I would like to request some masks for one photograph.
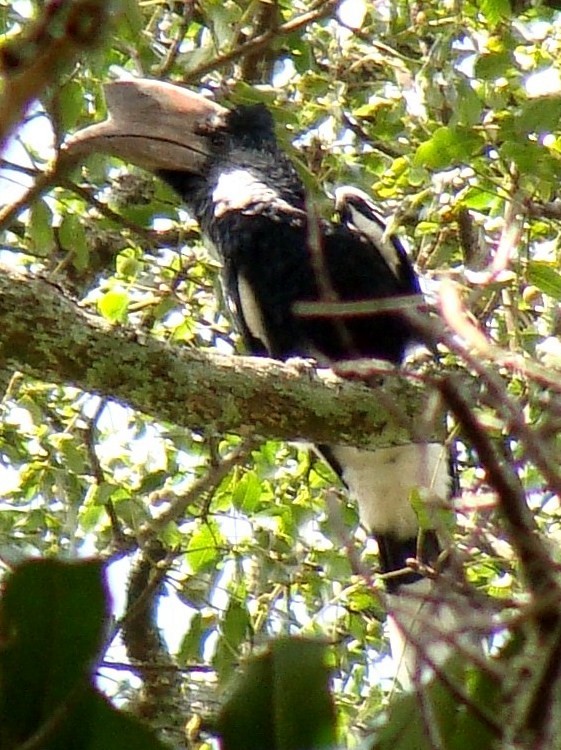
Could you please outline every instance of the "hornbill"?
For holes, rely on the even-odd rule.
[[[386,236],[385,227],[369,198],[359,190],[343,187],[336,192],[335,208],[339,221],[320,220],[308,210],[305,189],[292,162],[277,143],[272,116],[264,105],[242,106],[228,110],[197,94],[171,84],[142,79],[113,82],[106,87],[109,119],[78,132],[67,144],[68,154],[85,154],[96,151],[113,155],[151,170],[173,187],[198,223],[207,242],[217,251],[222,264],[225,294],[249,352],[284,359],[295,357],[313,358],[323,366],[356,359],[376,358],[400,365],[409,347],[420,338],[410,319],[399,312],[403,299],[420,300],[420,284],[406,253],[396,236]],[[427,629],[425,617],[418,626],[400,621],[397,601],[407,590],[430,591],[430,583],[406,564],[409,557],[433,564],[441,551],[435,529],[420,530],[410,499],[412,491],[421,486],[434,502],[443,503],[449,494],[448,462],[442,445],[436,443],[412,444],[373,451],[338,445],[318,445],[318,450],[339,475],[357,502],[361,521],[378,541],[381,570],[393,574],[385,579],[395,623],[391,649],[396,652],[396,640],[413,632],[426,649],[435,636],[420,637]],[[350,316],[298,314],[298,302],[372,301],[371,313]],[[419,666],[412,647],[400,674],[404,682]],[[409,622],[418,616],[419,598],[404,608]],[[434,600],[423,605],[430,620],[442,614]]]

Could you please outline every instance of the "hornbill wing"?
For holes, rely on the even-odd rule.
[[[445,499],[449,491],[448,465],[445,449],[439,444],[411,444],[378,450],[374,452],[339,446],[324,449],[326,455],[357,499],[362,521],[367,528],[375,533],[379,543],[382,568],[386,572],[407,568],[406,559],[419,556],[427,562],[434,561],[438,555],[439,546],[435,534],[429,530],[422,539],[418,539],[418,523],[410,501],[411,491],[421,486],[438,498]],[[335,206],[343,224],[366,239],[378,258],[387,266],[386,279],[394,279],[398,289],[410,295],[421,295],[419,281],[405,250],[397,237],[387,233],[386,225],[369,196],[357,188],[345,186],[335,190]],[[402,346],[398,357],[385,357],[398,364],[405,354],[407,343],[415,343],[414,333],[401,336]],[[404,582],[417,579],[411,572],[389,581],[388,588],[393,591]]]
[[[436,619],[441,632],[455,632],[458,622],[456,608],[439,603],[430,580],[421,577],[407,567],[407,560],[416,558],[425,563],[434,564],[441,550],[436,530],[428,527],[419,533],[418,521],[411,504],[412,491],[421,488],[435,501],[444,504],[450,495],[451,483],[448,449],[442,444],[412,444],[369,452],[346,446],[322,446],[320,450],[346,483],[357,502],[362,523],[373,532],[377,540],[382,570],[386,573],[405,571],[386,580],[389,596],[389,613],[388,622],[392,652],[397,662],[397,674],[403,685],[410,685],[412,678],[420,673],[419,665],[427,658],[437,663],[448,657],[449,648],[433,636],[421,635],[428,621]],[[354,187],[345,186],[335,190],[335,206],[343,223],[369,240],[395,279],[412,294],[421,294],[419,280],[403,246],[397,237],[388,233],[385,223],[368,195]],[[424,652],[419,658],[418,648],[412,640],[420,644]]]
[[[336,189],[335,194],[335,207],[342,221],[351,229],[360,233],[369,240],[383,258],[392,274],[405,286],[410,288],[412,292],[421,293],[418,278],[403,246],[397,237],[392,234],[388,235],[386,226],[375,205],[368,195],[361,190],[350,186],[344,186]]]
[[[374,357],[400,364],[408,345],[419,337],[397,308],[349,318],[301,317],[294,312],[295,303],[324,301],[323,281],[338,301],[376,300],[419,295],[419,282],[398,239],[387,236],[370,199],[359,191],[348,189],[338,192],[339,225],[310,218],[306,212],[304,188],[290,160],[277,146],[270,113],[262,106],[227,110],[187,90],[153,81],[138,80],[114,83],[106,87],[110,119],[80,132],[66,143],[66,158],[75,158],[96,150],[115,155],[156,172],[175,189],[198,221],[207,240],[218,249],[223,264],[226,293],[250,351],[283,359],[293,356],[315,356],[323,364],[362,357]],[[410,502],[410,492],[422,485],[435,499],[445,499],[448,493],[447,465],[442,446],[423,444],[366,451],[344,446],[319,446],[357,499],[362,520],[378,539],[383,572],[395,572],[417,553],[418,522]],[[388,580],[388,590],[393,592],[427,583],[411,570],[398,578]],[[421,550],[430,562],[439,551],[435,532],[429,530],[422,534]],[[406,669],[416,671],[415,659]]]

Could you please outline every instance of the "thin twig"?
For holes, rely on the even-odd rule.
[[[87,453],[94,478],[98,486],[101,486],[105,480],[105,474],[101,465],[97,452],[96,440],[97,434],[97,423],[107,405],[107,399],[100,399],[100,400],[94,413],[88,421],[88,425],[85,434],[85,441]],[[109,517],[111,526],[114,544],[120,549],[125,549],[127,542],[127,538],[122,528],[111,498],[108,498],[104,504],[105,509]]]
[[[341,0],[319,0],[315,8],[292,19],[274,29],[271,29],[228,52],[218,55],[211,61],[203,63],[187,73],[182,80],[186,83],[200,80],[204,75],[235,61],[244,56],[256,52],[269,44],[273,39],[290,34],[312,23],[327,17],[336,10]]]
[[[454,332],[462,338],[465,344],[458,344],[457,340],[449,339],[447,344],[459,353],[469,366],[486,382],[489,394],[493,397],[493,405],[504,417],[512,434],[519,438],[525,449],[528,456],[540,471],[551,490],[561,497],[561,476],[556,458],[545,449],[540,439],[526,424],[523,412],[517,404],[513,404],[499,375],[481,362],[481,355],[492,356],[493,347],[484,334],[470,318],[462,304],[456,286],[446,281],[442,286],[440,299],[443,316]]]
[[[165,78],[173,66],[178,56],[183,41],[193,19],[194,2],[187,2],[184,0],[182,7],[182,16],[178,27],[176,35],[165,56],[160,65],[156,67],[152,73],[153,77],[161,79]]]
[[[193,483],[189,489],[181,495],[176,495],[168,507],[155,518],[142,526],[138,533],[138,538],[143,546],[167,526],[171,522],[178,521],[184,516],[186,509],[202,495],[217,486],[233,467],[245,461],[258,442],[253,436],[246,439],[218,464],[209,469],[205,475]]]
[[[179,666],[171,664],[157,664],[135,661],[135,664],[104,660],[97,665],[98,670],[101,668],[119,671],[131,672],[138,668],[147,671],[164,672],[169,672],[181,674],[200,673],[206,673],[212,675],[216,675],[216,669],[210,665],[202,664],[195,664]]]
[[[538,535],[535,520],[527,504],[523,489],[513,468],[504,461],[474,414],[470,403],[465,400],[454,377],[446,377],[439,381],[438,386],[448,406],[460,423],[467,438],[477,451],[480,460],[485,469],[488,481],[497,491],[500,506],[508,528],[511,543],[519,558],[528,589],[538,598],[558,589],[558,582],[550,556]],[[540,620],[546,623],[549,613],[542,613]]]

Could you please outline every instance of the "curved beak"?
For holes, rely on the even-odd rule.
[[[117,157],[152,171],[164,169],[202,174],[212,150],[207,134],[217,127],[228,110],[196,93],[172,84],[148,79],[112,81],[104,87],[108,112],[106,120],[79,131],[69,138],[63,147],[62,158],[72,162],[91,153],[103,153]]]

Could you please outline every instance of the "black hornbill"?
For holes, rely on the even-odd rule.
[[[337,190],[335,208],[339,221],[315,219],[307,210],[305,189],[290,159],[277,145],[271,114],[263,105],[243,106],[228,110],[188,90],[157,81],[137,80],[115,82],[106,86],[109,119],[77,133],[66,146],[73,155],[95,151],[111,154],[152,170],[173,187],[198,223],[207,242],[215,248],[222,262],[225,292],[246,345],[251,353],[279,358],[312,357],[322,365],[360,358],[376,358],[400,365],[409,346],[420,338],[407,317],[400,313],[398,300],[380,310],[354,317],[300,316],[295,309],[296,302],[376,300],[420,296],[419,281],[398,238],[385,235],[385,228],[368,196],[350,187]],[[433,563],[440,550],[435,530],[421,533],[410,500],[412,490],[422,486],[432,498],[442,502],[448,495],[449,478],[446,454],[441,445],[427,442],[367,451],[340,445],[318,446],[320,453],[333,466],[358,503],[361,521],[378,541],[382,572],[389,573],[406,568],[403,574],[387,578],[387,589],[393,595],[416,586],[421,576],[407,568],[406,559],[418,557]]]

